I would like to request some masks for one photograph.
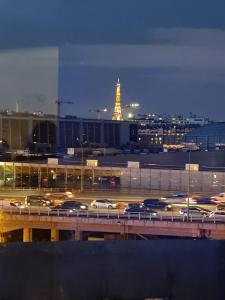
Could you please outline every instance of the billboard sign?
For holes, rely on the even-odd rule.
[[[98,167],[98,160],[86,160],[87,166],[90,167]]]
[[[130,161],[128,161],[127,164],[128,164],[128,168],[140,168],[140,162]]]
[[[199,164],[185,164],[185,170],[187,171],[191,170],[189,171],[199,171]]]
[[[58,158],[48,158],[48,162],[46,163],[53,165],[58,165]]]

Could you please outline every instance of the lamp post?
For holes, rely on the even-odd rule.
[[[80,146],[81,150],[81,174],[80,187],[80,191],[83,192],[84,188],[84,174],[83,170],[84,172],[83,167],[84,158],[83,151],[83,145],[80,141],[78,137],[77,139],[76,139]]]
[[[56,153],[57,155],[60,150],[60,123],[61,109],[61,105],[64,104],[73,104],[73,102],[71,101],[62,101],[58,99],[58,100],[55,101],[56,105],[57,105],[56,120]]]
[[[187,200],[187,222],[189,222],[189,212],[190,196],[190,183],[191,175],[190,171],[191,155],[191,148],[189,148],[188,157],[188,180],[187,195],[188,193],[187,197],[188,195]]]

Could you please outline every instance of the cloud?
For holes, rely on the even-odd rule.
[[[149,30],[156,28],[204,28],[225,29],[225,20],[224,16],[225,6],[224,0],[175,0],[171,1],[165,0],[93,0],[28,0],[22,0],[18,1],[12,0],[0,0],[0,49],[58,46],[66,44],[148,44],[153,42],[149,37]]]
[[[186,29],[182,28],[164,29],[159,29],[151,30],[149,34],[149,41],[152,41],[153,45],[69,45],[61,48],[60,53],[62,53],[60,63],[66,65],[97,67],[130,68],[171,67],[182,68],[205,69],[225,69],[225,31],[213,29]]]
[[[165,28],[159,27],[161,28],[149,29],[149,37],[152,42],[158,44],[163,44],[182,45],[206,47],[212,48],[217,47],[225,47],[225,30],[216,28],[184,28],[180,27],[172,28]]]

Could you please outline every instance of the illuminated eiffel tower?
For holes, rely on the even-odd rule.
[[[119,77],[118,80],[116,87],[116,98],[115,102],[114,111],[112,115],[112,120],[116,120],[119,121],[123,120],[122,111],[121,103],[120,90],[120,86]]]

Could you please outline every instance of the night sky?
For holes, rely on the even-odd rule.
[[[0,0],[0,109],[14,109],[18,100],[21,110],[55,112],[54,100],[59,96],[61,100],[73,100],[74,105],[64,107],[63,112],[80,116],[95,116],[88,110],[113,106],[115,87],[118,75],[121,79],[122,99],[124,104],[136,101],[141,103],[140,113],[158,112],[171,114],[192,112],[215,119],[224,120],[225,102],[225,0],[121,0],[72,0],[63,1],[51,0],[28,1]]]

